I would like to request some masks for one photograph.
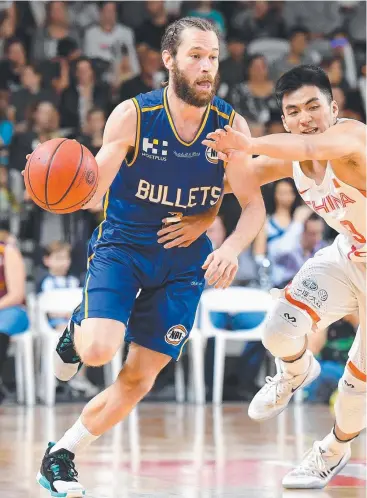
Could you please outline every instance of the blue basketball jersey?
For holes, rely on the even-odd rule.
[[[136,142],[133,154],[124,160],[118,173],[104,199],[104,210],[107,223],[128,230],[131,237],[147,241],[146,232],[150,232],[156,236],[157,230],[161,227],[163,218],[175,215],[190,215],[199,213],[209,209],[220,199],[223,187],[224,165],[217,157],[215,151],[203,145],[202,141],[208,133],[233,122],[235,112],[229,104],[216,96],[207,107],[201,125],[194,139],[189,144],[179,137],[171,117],[167,101],[167,89],[160,89],[145,94],[141,94],[133,99],[137,112]],[[130,232],[129,228],[134,229],[134,233]]]

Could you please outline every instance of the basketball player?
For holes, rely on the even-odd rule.
[[[203,146],[202,142],[208,133],[228,124],[249,136],[249,130],[245,120],[234,112],[230,105],[215,96],[218,79],[218,36],[211,22],[195,18],[183,18],[168,26],[162,41],[162,57],[169,74],[168,87],[140,95],[117,106],[109,118],[104,132],[103,145],[96,157],[99,167],[99,183],[95,198],[84,208],[90,208],[103,198],[105,220],[93,235],[89,248],[89,265],[82,304],[75,312],[57,347],[56,376],[64,381],[70,379],[83,362],[91,366],[99,366],[111,361],[125,338],[130,344],[127,360],[115,383],[88,403],[78,420],[56,444],[49,443],[38,476],[39,483],[55,497],[78,497],[84,494],[84,487],[78,483],[74,462],[75,455],[127,416],[133,408],[151,389],[159,372],[173,359],[178,361],[193,324],[197,306],[206,280],[217,287],[225,288],[232,282],[237,269],[237,256],[256,236],[265,220],[265,209],[260,190],[241,164],[229,162],[226,167],[227,177],[243,210],[237,229],[218,250],[212,252],[207,236],[202,236],[187,248],[167,250],[156,240],[162,219],[177,220],[184,214],[202,213],[217,205],[223,190],[224,165],[210,149]]]
[[[220,158],[234,160],[235,150],[260,156],[253,161],[261,185],[285,177],[292,177],[303,200],[333,228],[339,233],[332,245],[320,251],[305,263],[293,280],[280,294],[265,326],[262,344],[276,357],[277,374],[274,378],[268,377],[265,385],[255,396],[249,407],[249,417],[259,421],[270,419],[284,410],[295,392],[313,381],[320,374],[320,366],[307,347],[307,335],[324,328],[348,314],[359,310],[360,325],[343,375],[340,380],[338,397],[335,407],[336,423],[332,431],[321,441],[317,441],[300,465],[283,479],[285,488],[322,488],[345,466],[351,455],[350,444],[366,426],[366,239],[366,126],[354,120],[337,119],[338,107],[332,96],[331,86],[327,76],[320,68],[313,66],[298,66],[284,74],[276,84],[276,94],[285,130],[291,134],[277,134],[256,138],[251,138],[229,127],[209,134],[203,143],[217,151]]]

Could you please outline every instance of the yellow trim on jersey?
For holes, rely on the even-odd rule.
[[[218,115],[228,120],[229,120],[230,116],[220,111],[219,110],[216,106],[212,105],[211,106],[211,110],[215,111]]]
[[[84,318],[87,319],[88,317],[88,307],[89,303],[88,292],[88,287],[90,278],[90,274],[89,274],[86,281],[84,293],[85,295],[84,312]]]
[[[136,99],[137,98],[132,98],[132,100],[136,108],[137,112],[136,136],[135,139],[134,154],[132,159],[130,163],[128,162],[126,158],[125,157],[125,161],[128,167],[132,166],[136,159],[138,155],[139,150],[140,138],[141,118],[141,112],[140,107]]]
[[[176,138],[179,142],[185,146],[189,147],[193,145],[199,137],[201,134],[206,124],[209,114],[211,106],[209,105],[208,104],[207,109],[204,115],[202,123],[196,135],[193,140],[189,143],[182,140],[179,136],[175,128],[169,109],[167,99],[167,90],[168,86],[164,90],[163,98],[164,102],[164,107],[172,130]]]
[[[185,345],[189,339],[189,336],[184,342],[181,347],[180,350],[180,352],[178,356],[176,361],[180,361],[179,360],[182,354],[183,349]]]
[[[232,110],[231,114],[229,118],[229,126],[232,126],[236,112],[235,114],[235,110]]]
[[[104,216],[104,220],[100,223],[99,228],[98,236],[97,240],[99,240],[101,238],[102,232],[102,228],[103,224],[106,220],[107,216],[107,212],[109,201],[110,188],[106,191],[103,207]]]
[[[164,106],[161,104],[156,106],[150,107],[146,107],[141,109],[141,112],[155,111],[156,110],[163,109]]]

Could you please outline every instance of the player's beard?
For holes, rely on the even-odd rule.
[[[177,63],[175,60],[172,72],[172,81],[174,90],[178,98],[190,105],[199,108],[207,106],[211,101],[216,93],[220,80],[218,72],[214,80],[211,75],[204,76],[196,80],[192,86],[184,74],[178,67]],[[211,91],[205,94],[201,94],[195,88],[196,83],[201,81],[210,81],[211,85]]]

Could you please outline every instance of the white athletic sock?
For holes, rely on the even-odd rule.
[[[343,454],[347,451],[351,441],[341,442],[336,438],[334,433],[333,430],[321,441],[321,448],[326,451],[335,454]]]
[[[311,357],[312,353],[310,351],[306,350],[302,356],[298,359],[294,361],[290,362],[286,362],[281,359],[281,366],[284,371],[292,375],[300,375],[307,372],[310,365],[312,359]]]
[[[80,417],[77,421],[51,449],[50,454],[60,449],[65,449],[75,454],[77,451],[81,451],[87,447],[90,444],[99,438],[101,436],[95,436],[89,432],[87,428],[83,424]]]

